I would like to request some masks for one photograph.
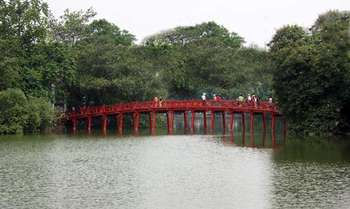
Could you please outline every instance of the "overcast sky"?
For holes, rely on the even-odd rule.
[[[170,1],[166,0],[47,0],[52,11],[56,17],[60,16],[66,8],[73,10],[85,10],[92,6],[98,14],[96,18],[104,18],[121,28],[127,30],[136,36],[139,41],[148,36],[158,32],[178,26],[185,26],[192,25],[208,21],[214,21],[221,25],[245,38],[247,44],[256,44],[263,48],[267,42],[268,43],[276,30],[282,26],[288,24],[297,24],[308,28],[316,19],[318,15],[332,9],[345,10],[350,10],[350,0],[174,0]]]

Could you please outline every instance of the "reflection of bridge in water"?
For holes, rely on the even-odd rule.
[[[229,131],[231,140],[234,140],[235,132],[234,134],[235,114],[241,114],[240,121],[242,129],[242,142],[245,143],[246,137],[246,115],[249,115],[250,144],[254,146],[254,115],[261,115],[262,121],[263,142],[265,141],[267,129],[266,122],[267,114],[271,119],[271,123],[270,127],[271,135],[271,140],[273,147],[276,143],[276,118],[281,116],[276,105],[266,102],[259,102],[259,104],[240,102],[232,100],[225,100],[217,101],[209,100],[205,102],[201,100],[168,100],[161,103],[151,101],[124,103],[112,105],[92,106],[78,108],[78,110],[67,113],[67,118],[71,123],[73,133],[77,131],[79,120],[86,120],[86,129],[89,134],[92,130],[92,122],[94,118],[100,118],[101,122],[101,132],[106,134],[108,126],[108,117],[116,117],[116,127],[118,134],[123,135],[124,125],[124,119],[126,114],[132,114],[132,127],[134,134],[138,135],[140,127],[140,114],[147,114],[149,117],[149,124],[150,134],[154,135],[156,133],[157,113],[165,113],[167,118],[166,122],[167,126],[168,134],[174,134],[174,117],[175,113],[183,114],[183,124],[185,131],[189,130],[192,134],[196,133],[196,114],[200,113],[203,125],[204,133],[208,132],[213,133],[215,129],[215,115],[220,114],[223,132]],[[286,134],[286,123],[283,117],[283,137],[285,140]],[[207,120],[209,116],[210,123],[208,128]],[[229,122],[227,127],[227,115],[229,115]]]

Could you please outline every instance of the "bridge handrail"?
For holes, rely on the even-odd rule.
[[[242,110],[259,111],[263,111],[278,112],[278,109],[276,105],[267,101],[259,101],[258,103],[250,102],[242,102],[235,100],[222,100],[218,101],[212,100],[208,100],[204,101],[200,100],[166,100],[161,102],[147,101],[138,102],[122,103],[115,104],[111,105],[89,106],[80,106],[75,110],[69,111],[65,114],[70,117],[75,117],[83,115],[88,116],[126,112],[139,111],[146,111],[169,110],[174,110],[183,108],[189,110],[198,108],[203,109],[209,109],[222,108],[227,109],[238,108]]]

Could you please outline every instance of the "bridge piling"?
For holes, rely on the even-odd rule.
[[[107,132],[107,126],[108,122],[107,119],[107,115],[102,115],[101,120],[101,129],[103,134],[105,135]]]
[[[123,129],[124,117],[123,113],[118,113],[117,116],[117,127],[118,133],[119,135],[123,135]]]
[[[148,114],[150,114],[150,126],[149,124],[150,128],[150,131],[151,135],[155,135],[156,133],[156,112],[152,111]]]
[[[86,126],[87,130],[87,131],[90,135],[92,128],[92,117],[90,116],[89,115],[86,119],[86,123],[87,127]]]
[[[167,122],[168,134],[173,134],[174,120],[174,112],[172,111],[168,111],[167,114]]]
[[[138,135],[139,133],[139,129],[140,117],[140,113],[138,112],[134,112],[133,115],[133,130],[135,135]]]

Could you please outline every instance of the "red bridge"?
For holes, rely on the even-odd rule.
[[[108,116],[115,116],[117,121],[117,129],[119,134],[123,134],[124,118],[125,114],[130,113],[132,114],[133,122],[133,130],[135,134],[138,134],[140,125],[140,114],[143,113],[149,114],[150,120],[150,133],[155,135],[156,125],[156,113],[166,113],[167,117],[167,128],[169,134],[173,134],[174,128],[174,113],[177,112],[183,113],[184,123],[184,130],[190,129],[193,134],[195,131],[195,121],[196,113],[202,113],[204,130],[207,131],[207,114],[210,113],[210,130],[214,130],[215,122],[215,113],[222,113],[222,122],[224,129],[226,126],[226,114],[230,114],[229,128],[232,134],[234,130],[233,127],[235,113],[239,113],[242,115],[241,120],[242,126],[243,140],[245,140],[245,116],[248,112],[250,116],[250,138],[254,137],[254,115],[258,114],[262,114],[263,128],[264,134],[266,134],[266,114],[271,114],[272,145],[275,141],[276,116],[281,116],[280,112],[275,104],[263,101],[257,104],[244,102],[239,102],[235,100],[222,100],[218,101],[210,100],[205,101],[199,100],[167,100],[162,102],[147,101],[141,102],[122,103],[113,105],[92,106],[84,107],[80,107],[76,110],[67,113],[68,120],[71,121],[73,132],[77,131],[78,120],[86,120],[86,128],[88,132],[91,132],[92,126],[92,119],[97,117],[101,119],[101,129],[103,133],[107,133],[108,121]],[[283,135],[286,136],[286,123],[283,118],[284,129],[283,127]],[[189,126],[187,116],[190,111],[191,115],[190,127]]]

